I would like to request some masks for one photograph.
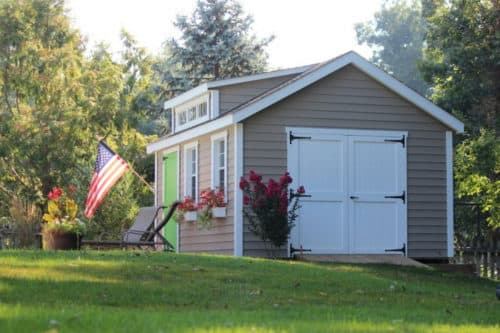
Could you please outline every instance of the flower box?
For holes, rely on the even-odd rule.
[[[226,217],[226,207],[212,207],[212,214],[213,218],[221,218]]]
[[[196,221],[197,219],[197,211],[187,211],[185,212],[184,213],[184,220],[189,222]]]

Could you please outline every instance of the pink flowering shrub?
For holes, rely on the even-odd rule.
[[[265,241],[269,240],[276,248],[286,244],[295,220],[298,216],[297,211],[300,208],[297,196],[289,196],[294,192],[288,189],[293,180],[287,171],[278,182],[271,178],[268,180],[267,184],[262,181],[262,176],[250,170],[248,178],[242,177],[239,185],[243,193],[244,214],[249,220],[251,231],[262,238]],[[295,193],[301,194],[305,193],[304,187],[300,186]]]

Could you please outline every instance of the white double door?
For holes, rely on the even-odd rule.
[[[301,197],[299,216],[292,231],[290,241],[294,248],[310,249],[312,253],[323,254],[333,253],[360,254],[374,254],[389,253],[385,250],[396,249],[406,247],[407,240],[406,185],[406,132],[400,132],[298,128],[288,128],[288,168],[294,180],[292,186],[304,185],[307,196]]]

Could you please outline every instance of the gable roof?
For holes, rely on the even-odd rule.
[[[225,86],[273,78],[303,73],[305,71],[309,70],[313,65],[304,66],[274,71],[245,76],[214,81],[204,83],[177,96],[169,100],[164,103],[164,109],[168,109],[176,106],[188,101],[193,98],[203,94],[207,92],[211,89],[217,88]]]
[[[392,91],[416,106],[454,131],[460,133],[464,131],[464,124],[456,118],[419,94],[366,60],[354,51],[351,51],[335,58],[319,64],[301,67],[302,71],[296,76],[269,90],[232,109],[227,114],[208,122],[186,130],[168,137],[161,138],[147,147],[149,153],[174,145],[197,136],[205,134],[242,121],[291,95],[296,92],[349,65],[353,66]],[[214,81],[210,87],[215,87],[218,81]],[[200,86],[190,91],[201,90]],[[251,77],[257,76],[249,76],[245,82],[249,82]],[[210,83],[207,83],[204,89],[208,89]],[[238,79],[222,80],[227,82]]]

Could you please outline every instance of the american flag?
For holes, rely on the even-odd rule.
[[[128,164],[118,155],[111,150],[103,141],[99,142],[97,157],[95,165],[94,172],[90,185],[89,192],[86,199],[85,216],[90,219],[93,216],[95,211],[110,189],[129,168]]]

